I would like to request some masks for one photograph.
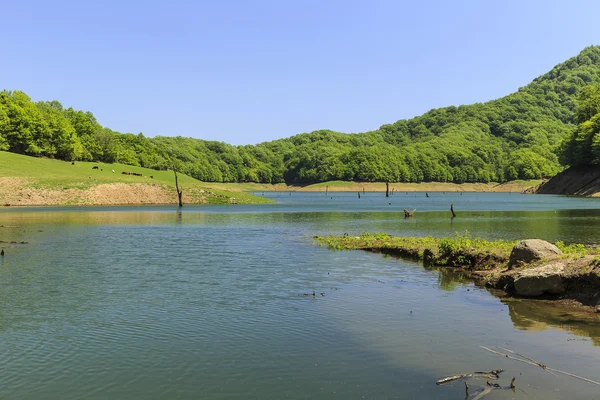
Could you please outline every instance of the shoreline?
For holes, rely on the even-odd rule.
[[[359,250],[384,254],[420,262],[427,269],[436,269],[443,273],[459,274],[481,287],[494,291],[494,295],[499,298],[532,299],[583,311],[600,320],[600,248],[591,249],[580,245],[566,245],[559,243],[560,249],[550,243],[535,239],[518,242],[502,241],[488,241],[478,238],[457,235],[451,238],[415,237],[395,237],[381,233],[356,236],[317,236],[313,238],[319,246],[334,250]],[[515,254],[522,250],[524,242],[542,242],[546,249],[555,249],[537,258],[526,261],[517,260]]]
[[[178,204],[174,185],[165,182],[133,181],[110,181],[94,180],[61,182],[61,184],[43,184],[33,178],[25,177],[0,177],[0,208],[13,207],[79,206],[173,205]],[[183,186],[183,203],[191,205],[212,204],[267,204],[275,201],[251,193],[266,192],[385,192],[385,183],[377,182],[328,182],[305,186],[270,185],[249,183],[216,183],[192,181]],[[390,192],[445,192],[484,193],[488,192],[523,193],[538,181],[514,181],[501,184],[492,184],[470,183],[460,184],[435,182],[423,183],[390,183]]]
[[[342,181],[331,181],[307,185],[266,184],[252,183],[220,183],[202,182],[203,187],[227,190],[234,192],[239,191],[262,192],[260,191],[279,192],[363,192],[385,192],[386,188],[386,182],[364,182]],[[442,182],[401,183],[389,183],[389,189],[391,193],[393,191],[402,192],[516,192],[520,193],[533,188],[540,184],[543,180],[534,180],[526,181],[518,180],[504,183],[462,183],[462,184]]]

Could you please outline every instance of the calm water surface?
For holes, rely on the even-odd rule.
[[[384,231],[399,235],[447,235],[467,230],[481,237],[515,239],[529,237],[593,244],[600,243],[600,199],[588,199],[510,194],[396,194],[387,199],[381,193],[367,193],[359,200],[356,193],[263,193],[279,204],[255,206],[185,206],[181,212],[169,207],[68,208],[8,209],[0,212],[0,241],[28,241],[24,244],[1,243],[7,254],[0,262],[0,399],[384,399],[465,399],[463,382],[436,387],[435,382],[440,377],[479,370],[506,369],[499,383],[506,386],[515,375],[517,391],[494,390],[486,399],[599,399],[600,387],[490,354],[477,346],[503,346],[523,353],[550,366],[600,381],[600,319],[576,315],[533,301],[500,300],[487,291],[455,277],[424,269],[416,263],[363,252],[335,252],[313,246],[312,235]],[[417,209],[416,218],[404,220],[401,209]],[[450,220],[449,204],[454,203],[459,217]],[[298,295],[317,291],[317,298]],[[486,382],[471,382],[472,390]]]

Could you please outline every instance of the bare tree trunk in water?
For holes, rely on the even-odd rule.
[[[389,182],[386,182],[386,198],[389,197]]]
[[[175,168],[173,168],[175,179],[176,189],[178,197],[178,203],[179,207],[182,207],[182,190],[179,188],[178,183],[178,179],[177,174]]]
[[[452,214],[452,218],[455,218],[456,216],[454,209],[454,204],[451,204],[451,208],[450,209]]]

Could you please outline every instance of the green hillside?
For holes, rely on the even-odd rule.
[[[78,189],[84,190],[103,184],[117,183],[159,185],[172,188],[174,202],[176,198],[174,175],[172,171],[158,171],[145,168],[120,164],[112,164],[77,161],[73,163],[45,158],[38,158],[0,151],[0,178],[25,178],[28,187],[34,189],[44,189],[55,190]],[[231,197],[240,203],[265,203],[269,201],[261,197],[253,196],[249,193],[233,192],[211,188],[207,190],[202,183],[184,174],[178,174],[179,185],[183,188],[184,193],[192,192],[204,196],[209,203],[228,203]],[[128,175],[122,174],[122,172],[131,172],[140,174],[143,176]],[[92,168],[98,165],[98,169]]]
[[[576,110],[576,117],[577,127],[572,133],[563,143],[560,153],[562,161],[565,165],[576,166],[583,166],[591,164],[600,164],[600,83],[586,86],[579,95],[578,106]]]
[[[577,100],[585,87],[600,82],[600,46],[591,46],[510,95],[489,102],[434,109],[421,116],[384,125],[371,132],[348,134],[322,130],[255,145],[233,146],[225,143],[178,137],[162,137],[148,138],[141,134],[121,134],[101,126],[91,113],[63,108],[59,102],[33,102],[25,93],[4,91],[0,93],[0,150],[66,160],[102,161],[163,170],[173,167],[201,181],[306,184],[338,180],[347,181],[434,182],[504,182],[517,179],[538,179],[552,176],[574,161],[565,156],[560,164],[558,155],[562,140],[575,134],[579,122],[575,110]]]

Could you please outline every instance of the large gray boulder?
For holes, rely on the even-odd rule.
[[[539,267],[531,268],[527,268],[519,272],[515,279],[514,284],[515,291],[520,295],[533,297],[545,294],[558,294],[563,293],[565,289],[562,278],[565,266],[564,262],[557,261]]]
[[[538,239],[529,239],[518,242],[513,248],[510,257],[509,265],[513,266],[523,263],[528,263],[554,257],[562,254],[562,251],[552,244],[546,241]]]

